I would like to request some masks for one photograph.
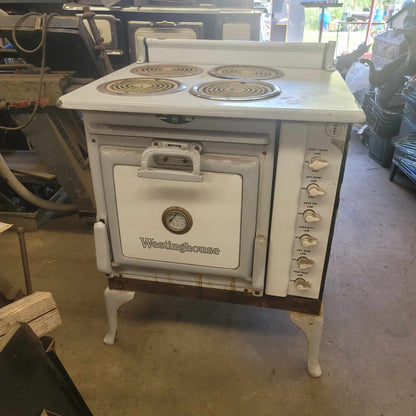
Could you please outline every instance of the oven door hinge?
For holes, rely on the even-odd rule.
[[[99,221],[94,224],[94,234],[96,257],[97,267],[98,271],[104,273],[110,277],[113,277],[114,273],[111,264],[111,252],[107,229],[107,225],[103,222]]]
[[[253,296],[262,296],[264,289],[265,271],[266,265],[267,243],[267,239],[263,236],[256,236],[255,240],[254,249],[253,269],[252,278]]]

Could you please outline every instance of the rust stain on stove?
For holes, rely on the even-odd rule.
[[[336,139],[332,138],[334,139],[331,139],[331,143],[335,146],[343,153],[344,151],[345,142],[342,140]]]
[[[197,286],[202,287],[202,276],[200,275],[196,275],[195,282]]]

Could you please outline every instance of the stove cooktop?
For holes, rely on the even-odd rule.
[[[281,71],[270,68],[254,66],[236,65],[225,65],[216,67],[206,71],[206,77],[214,76],[218,78],[227,78],[227,80],[210,81],[194,84],[188,91],[195,96],[206,99],[222,101],[249,101],[265,99],[276,96],[281,92],[280,88],[270,82],[258,81],[263,79],[268,80],[279,77],[283,75]],[[98,91],[106,94],[136,96],[163,94],[177,92],[188,88],[185,84],[170,78],[158,78],[163,77],[189,77],[203,73],[204,69],[198,66],[182,64],[148,64],[132,68],[130,72],[137,75],[154,75],[154,78],[128,78],[120,79],[101,84],[97,87]]]
[[[61,108],[74,108],[79,110],[158,114],[171,114],[195,116],[264,119],[277,119],[311,121],[355,121],[363,118],[362,112],[357,106],[344,82],[338,73],[314,69],[291,68],[283,71],[270,65],[255,67],[247,65],[240,66],[239,76],[266,77],[266,79],[220,79],[212,75],[220,68],[226,67],[225,74],[234,73],[235,65],[195,64],[183,64],[160,62],[142,64],[134,63],[63,96]]]

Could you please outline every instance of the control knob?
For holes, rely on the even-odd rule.
[[[328,161],[318,156],[312,158],[311,159],[308,163],[309,168],[313,170],[320,170],[328,166]]]
[[[303,214],[305,222],[309,223],[316,222],[320,221],[321,219],[320,215],[313,210],[312,209],[308,209],[303,212]]]
[[[316,197],[317,196],[321,196],[326,194],[325,190],[322,188],[316,183],[310,183],[306,188],[309,195],[312,196]]]
[[[311,288],[311,284],[304,279],[302,278],[297,278],[294,282],[295,287],[298,291],[302,291],[307,290]]]
[[[301,245],[304,247],[309,247],[317,245],[318,241],[318,239],[309,235],[310,234],[303,234],[300,238]]]
[[[297,259],[297,262],[299,269],[304,270],[305,270],[313,266],[315,263],[314,261],[304,256],[302,256]]]

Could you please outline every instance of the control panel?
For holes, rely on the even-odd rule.
[[[326,257],[329,236],[335,203],[343,153],[344,153],[347,125],[340,123],[328,123],[311,126],[308,134],[300,187],[299,192],[298,209],[296,221],[289,281],[288,294],[301,297],[318,298]]]

